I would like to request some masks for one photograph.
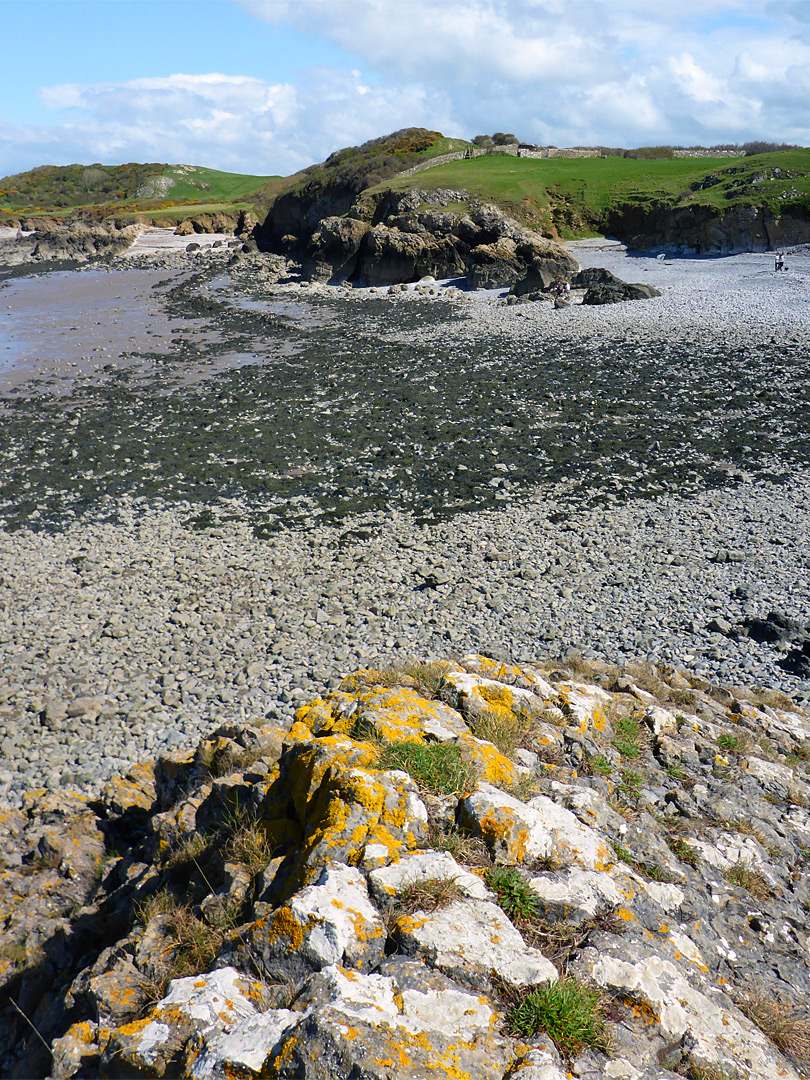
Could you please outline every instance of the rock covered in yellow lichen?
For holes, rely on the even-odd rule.
[[[260,965],[290,979],[336,964],[364,971],[373,969],[383,959],[386,933],[379,911],[370,900],[365,877],[359,871],[340,862],[332,861],[323,868],[314,884],[301,889],[271,915],[231,932],[220,954],[220,960],[242,967]]]
[[[590,870],[605,870],[614,862],[614,855],[602,836],[579,821],[574,814],[545,796],[537,796],[526,803],[490,785],[483,784],[462,800],[459,807],[459,820],[464,826],[483,838],[496,861],[509,864],[531,862],[541,859],[550,860],[561,867],[574,863]]]
[[[126,1073],[148,1077],[169,1077],[188,1074],[184,1061],[193,1034],[207,1040],[224,1031],[230,1031],[242,1021],[257,1015],[263,1000],[262,986],[229,966],[206,974],[175,980],[170,984],[169,993],[145,1017],[116,1029],[105,1048],[102,1059],[102,1073],[120,1075]]]
[[[402,959],[383,963],[375,974],[364,975],[335,967],[325,969],[309,983],[307,999],[313,1002],[297,1026],[289,1029],[266,1062],[264,1074],[283,1080],[326,1080],[358,1074],[370,1080],[389,1080],[393,1075],[402,1080],[500,1080],[521,1056],[513,1043],[498,1034],[499,1018],[487,1000],[467,991],[421,964]]]

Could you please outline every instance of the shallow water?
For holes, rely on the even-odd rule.
[[[167,317],[154,288],[167,277],[165,273],[141,270],[109,272],[88,270],[59,272],[11,279],[0,286],[0,395],[33,379],[47,383],[67,383],[67,390],[77,376],[108,364],[132,363],[144,352],[170,352],[173,334],[187,325],[185,321]]]

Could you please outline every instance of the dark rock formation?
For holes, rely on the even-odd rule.
[[[143,227],[134,223],[118,229],[112,224],[95,225],[74,223],[39,231],[31,239],[34,245],[30,257],[36,261],[63,260],[83,261],[91,257],[121,254],[129,248]]]
[[[175,230],[175,235],[188,236],[196,234],[225,233],[241,235],[250,231],[256,226],[256,221],[251,213],[243,211],[206,213],[196,215],[181,222]]]
[[[424,276],[445,278],[466,275],[470,288],[496,288],[514,285],[532,266],[544,281],[569,280],[578,264],[561,246],[518,224],[494,207],[484,205],[452,211],[452,201],[465,202],[463,193],[443,193],[445,205],[428,203],[437,193],[410,191],[403,193],[388,191],[362,195],[344,216],[328,216],[321,220],[303,237],[299,221],[295,237],[283,236],[278,249],[292,250],[300,261],[304,279],[334,283],[349,281],[375,286],[415,281]]]
[[[583,298],[582,303],[586,305],[600,305],[617,303],[631,300],[648,299],[663,295],[661,291],[650,285],[629,283],[618,281],[614,283],[598,283],[589,287]]]
[[[763,251],[791,245],[810,242],[810,222],[805,217],[789,213],[778,215],[760,207],[737,205],[722,213],[712,206],[690,205],[678,207],[655,201],[641,205],[625,204],[613,208],[601,226],[606,233],[616,237],[631,247],[640,249],[659,248],[685,252],[729,254],[734,252]]]

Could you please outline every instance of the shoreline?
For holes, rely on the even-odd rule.
[[[92,792],[133,761],[192,743],[223,720],[269,717],[287,723],[297,705],[365,662],[476,652],[531,662],[578,646],[617,664],[638,657],[686,668],[722,682],[761,684],[798,696],[810,692],[810,681],[791,677],[778,666],[778,649],[707,630],[713,618],[732,622],[778,609],[803,622],[810,612],[810,487],[797,460],[757,458],[757,468],[777,479],[754,482],[738,461],[714,454],[729,479],[711,490],[617,500],[610,485],[591,480],[595,506],[586,507],[570,484],[540,484],[510,491],[508,458],[489,506],[425,526],[403,508],[345,515],[337,525],[319,524],[316,512],[305,529],[281,528],[265,541],[254,536],[247,499],[215,497],[209,504],[112,497],[57,530],[0,532],[0,604],[8,624],[0,639],[0,802],[18,802],[26,786],[77,787]],[[500,379],[515,380],[508,357],[539,345],[581,348],[582,363],[614,363],[619,391],[630,363],[668,343],[700,354],[714,342],[751,367],[756,357],[777,354],[798,379],[810,335],[810,258],[796,258],[788,275],[767,270],[771,255],[735,256],[657,262],[590,245],[588,257],[626,280],[669,281],[664,297],[599,308],[554,309],[547,303],[506,306],[493,297],[428,298],[411,291],[385,300],[379,291],[278,284],[262,258],[241,259],[223,287],[202,292],[200,313],[190,307],[182,316],[192,347],[171,357],[171,373],[194,377],[213,394],[217,377],[244,363],[273,376],[280,353],[269,337],[268,355],[213,352],[223,315],[204,317],[205,304],[223,302],[225,314],[245,305],[241,318],[301,336],[308,311],[328,348],[342,318],[347,333],[361,336],[375,326],[373,341],[434,355],[437,341],[470,363],[487,360],[480,345],[497,341],[506,360]],[[1,402],[9,410],[29,391],[56,397],[79,416],[121,355],[108,343],[109,355],[84,352],[65,373],[62,390],[48,380],[36,390],[20,379]],[[159,277],[171,288],[199,267],[226,273],[217,255],[182,256],[164,265],[152,257],[84,267],[72,282],[80,290],[104,274],[106,292],[121,293],[120,269]],[[154,320],[131,350],[159,346],[158,324],[167,319],[166,343],[175,332],[163,293],[150,287],[140,294],[155,297]],[[595,396],[581,407],[586,427],[600,404]],[[147,393],[154,373],[146,363],[136,393]],[[471,385],[460,360],[459,395]],[[689,380],[689,362],[667,377]],[[738,422],[752,424],[755,413],[741,408]],[[526,390],[517,382],[511,389],[519,405]]]

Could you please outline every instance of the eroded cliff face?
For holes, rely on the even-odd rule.
[[[782,696],[723,689],[674,670],[556,662],[518,667],[470,655],[458,663],[414,663],[395,670],[357,672],[331,693],[300,708],[289,731],[261,723],[223,726],[195,749],[139,764],[92,802],[74,793],[34,793],[0,820],[3,1019],[0,1054],[11,1077],[274,1077],[298,1080],[469,1078],[539,1080],[581,1078],[795,1080],[810,1075],[808,908],[810,901],[810,717]]]
[[[632,248],[643,249],[659,248],[670,251],[703,254],[730,254],[739,252],[766,251],[785,246],[810,242],[810,220],[789,214],[777,216],[764,209],[751,206],[736,206],[721,214],[709,206],[673,207],[665,203],[653,201],[644,205],[627,204],[611,209],[602,224],[605,233],[614,236]]]

